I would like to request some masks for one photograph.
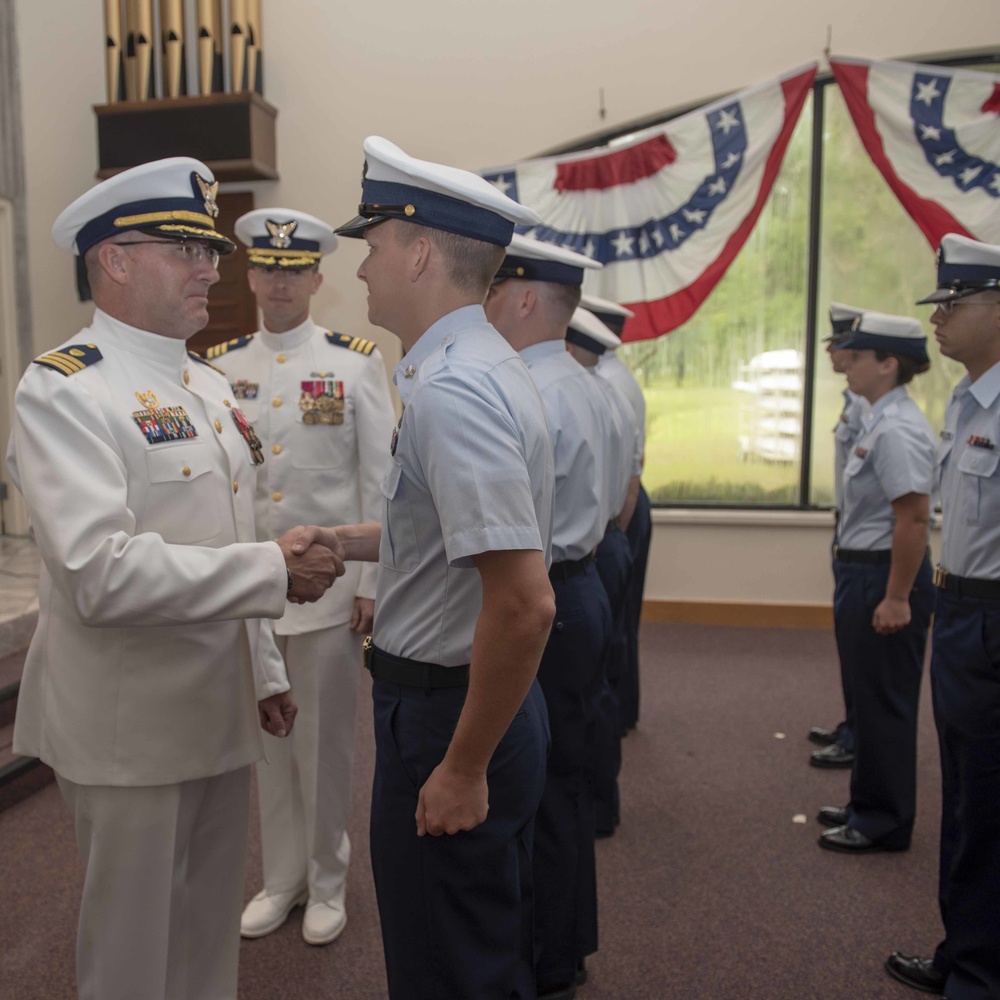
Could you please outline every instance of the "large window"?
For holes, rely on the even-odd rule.
[[[789,143],[784,164],[754,231],[729,271],[694,317],[681,328],[657,340],[625,345],[621,354],[641,382],[647,399],[647,440],[644,482],[655,504],[822,507],[833,503],[832,430],[842,406],[843,377],[832,374],[822,341],[828,332],[827,312],[830,301],[918,317],[930,333],[929,308],[913,304],[935,286],[935,267],[932,249],[878,173],[862,147],[838,88],[829,80],[818,82]],[[962,374],[957,365],[941,357],[931,336],[932,371],[916,378],[909,389],[935,428],[940,426],[952,386]],[[1000,54],[985,56],[978,67],[995,72]],[[818,232],[815,254],[810,255],[810,235]]]

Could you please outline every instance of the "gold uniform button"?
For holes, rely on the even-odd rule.
[[[220,420],[216,419],[214,426],[218,433],[222,433],[223,426]]]
[[[184,467],[182,470],[182,474],[186,477],[188,477],[191,475],[191,471],[190,467]]]
[[[190,381],[190,377],[189,372],[185,371],[183,374],[183,380],[185,385],[188,385]]]
[[[239,485],[237,480],[233,480],[233,490],[234,494],[238,493]]]
[[[284,498],[280,492],[274,492],[272,495],[272,500],[275,502],[279,502]]]
[[[272,401],[272,407],[277,408],[282,405],[282,399],[279,397],[275,397]]]
[[[279,354],[276,358],[277,363],[281,364],[285,363],[287,359],[284,354]]]
[[[274,455],[279,455],[283,450],[280,444],[273,445],[271,450]]]

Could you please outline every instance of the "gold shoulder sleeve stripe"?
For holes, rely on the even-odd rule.
[[[88,366],[101,360],[103,356],[98,348],[93,345],[81,344],[70,346],[62,350],[47,353],[34,359],[34,363],[57,371],[66,376],[78,373]]]

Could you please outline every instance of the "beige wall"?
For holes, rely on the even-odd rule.
[[[997,35],[997,0],[958,0],[946,9],[938,0],[752,0],[706,0],[696,5],[637,0],[510,0],[500,5],[457,0],[376,0],[355,4],[318,0],[264,0],[263,38],[267,97],[278,109],[279,181],[254,184],[258,204],[292,204],[337,224],[352,215],[358,199],[363,136],[382,133],[415,155],[473,169],[508,162],[610,126],[746,86],[821,57],[830,24],[835,53],[896,59],[974,49]],[[24,110],[31,284],[35,350],[52,347],[86,323],[91,309],[75,302],[71,262],[50,243],[50,223],[64,206],[92,183],[96,166],[96,130],[91,104],[104,102],[102,4],[97,0],[17,0]],[[755,600],[826,601],[830,585],[823,555],[830,529],[806,521],[802,527],[657,525],[649,596],[736,599],[722,595],[752,593]],[[393,336],[366,326],[363,288],[354,276],[363,246],[348,240],[324,266],[326,277],[315,311],[325,322],[378,340],[391,360],[398,355]],[[768,570],[778,546],[788,552],[789,573]],[[726,556],[718,572],[706,573],[706,549]],[[598,115],[598,90],[605,90],[606,120]]]

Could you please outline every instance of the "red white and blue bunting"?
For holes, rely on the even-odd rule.
[[[547,225],[525,230],[537,238],[562,245],[602,261],[604,270],[587,272],[585,291],[622,303],[637,315],[626,324],[623,340],[646,340],[666,333],[685,323],[706,299],[746,241],[764,205],[782,163],[789,139],[817,74],[815,63],[632,136],[624,144],[558,157],[537,159],[481,172],[507,195],[535,209]]]
[[[890,61],[876,62],[859,59],[831,58],[831,66],[864,147],[903,206],[935,249],[945,233],[956,233],[992,243],[1000,243],[1000,76],[983,72]]]

